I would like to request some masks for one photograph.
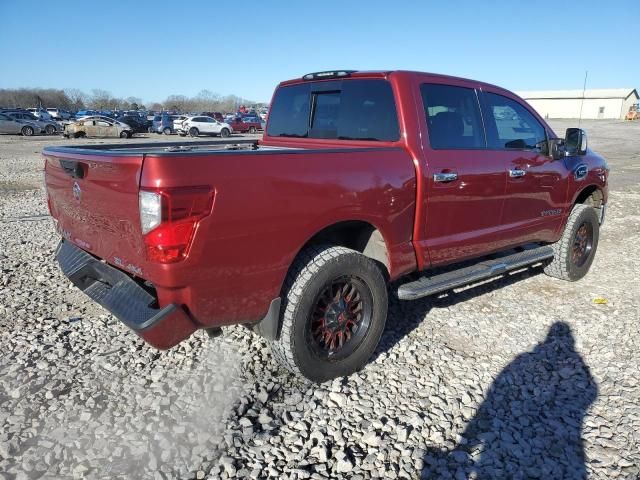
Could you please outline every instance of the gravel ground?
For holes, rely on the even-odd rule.
[[[0,137],[0,480],[42,478],[388,478],[555,478],[640,479],[640,289],[638,285],[640,228],[640,122],[583,122],[593,147],[608,158],[612,172],[609,208],[592,271],[579,283],[567,283],[544,276],[538,268],[525,270],[444,296],[407,303],[393,302],[382,343],[371,362],[360,373],[317,386],[303,383],[276,368],[266,342],[239,327],[229,328],[222,337],[211,340],[202,331],[169,352],[157,352],[65,281],[51,257],[58,240],[43,202],[41,148],[60,139]],[[558,133],[576,122],[554,121]]]

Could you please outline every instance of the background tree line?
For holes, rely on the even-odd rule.
[[[240,105],[264,105],[233,95],[221,96],[208,90],[203,90],[193,97],[188,97],[184,95],[169,95],[163,103],[158,102],[145,106],[140,98],[132,96],[125,98],[114,97],[110,92],[99,89],[94,89],[89,93],[76,89],[54,89],[22,88],[20,89],[0,89],[0,107],[11,108],[28,108],[41,106],[45,108],[59,108],[74,111],[85,109],[108,110],[125,110],[148,109],[156,111],[163,110],[174,110],[182,112],[203,112],[208,111],[235,112]]]

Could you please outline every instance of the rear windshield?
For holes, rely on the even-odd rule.
[[[291,137],[352,140],[393,141],[400,139],[396,108],[391,87],[387,80],[350,80],[307,83],[283,87],[277,91],[269,115],[268,135],[276,137]]]

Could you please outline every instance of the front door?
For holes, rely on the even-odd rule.
[[[514,99],[486,90],[483,94],[483,111],[488,143],[492,156],[504,160],[507,164],[507,183],[504,207],[501,222],[507,231],[506,237],[510,239],[512,244],[518,244],[539,241],[553,241],[556,230],[563,218],[566,189],[566,169],[562,161],[554,161],[548,154],[547,139],[548,135],[544,126],[527,107]]]
[[[500,219],[504,200],[506,177],[506,164],[504,159],[494,157],[488,152],[477,93],[475,88],[429,83],[420,87],[429,139],[423,145],[427,168],[428,178],[422,201],[426,206],[424,224],[419,240],[424,264],[440,265],[485,254],[495,250],[500,239],[501,229]]]

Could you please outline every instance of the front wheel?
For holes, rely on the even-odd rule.
[[[386,320],[388,301],[386,282],[378,265],[371,259],[353,250],[337,246],[319,246],[305,249],[298,257],[287,277],[284,290],[285,296],[281,317],[281,327],[279,339],[271,343],[272,351],[278,362],[290,371],[311,381],[320,382],[351,374],[364,366],[374,351],[381,337]]]
[[[577,281],[586,275],[594,259],[599,239],[599,221],[597,213],[593,207],[582,204],[577,204],[573,208],[565,226],[562,236],[553,246],[554,252],[553,260],[545,267],[544,271],[547,275],[557,278],[570,281]]]
[[[223,128],[220,133],[220,136],[224,138],[226,138],[230,136],[230,132],[227,128]]]
[[[192,137],[197,137],[199,134],[199,130],[195,127],[193,127],[189,129],[189,135]]]
[[[47,125],[45,128],[45,133],[48,135],[52,135],[56,133],[56,127],[52,125]]]
[[[129,132],[125,131],[121,131],[123,132],[120,132],[119,136],[121,137],[119,138],[129,138],[130,136]]]
[[[163,133],[166,135],[170,135],[172,132],[171,128],[167,127],[163,129]]]
[[[249,129],[249,133],[251,134],[255,134],[256,132],[256,128],[252,126]]]

